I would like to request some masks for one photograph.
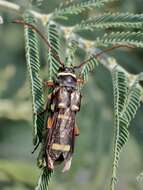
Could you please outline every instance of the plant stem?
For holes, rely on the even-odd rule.
[[[22,14],[22,10],[20,6],[14,3],[9,2],[4,0],[0,0],[0,10],[12,12],[12,13],[21,15]],[[46,15],[39,13],[35,11],[31,10],[31,12],[37,19],[41,19],[42,20]]]

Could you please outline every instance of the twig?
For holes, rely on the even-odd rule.
[[[0,0],[0,10],[12,12],[12,13],[20,15],[22,14],[22,10],[20,6],[14,3],[9,2],[4,0]],[[48,15],[42,14],[38,12],[31,10],[30,12],[38,19],[42,20],[47,17],[48,17]]]

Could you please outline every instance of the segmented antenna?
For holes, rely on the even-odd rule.
[[[123,47],[126,48],[135,48],[135,46],[127,45],[117,45],[115,46],[114,46],[110,48],[108,48],[104,50],[103,51],[96,54],[92,56],[88,59],[84,61],[77,66],[74,67],[74,69],[80,69],[82,67],[88,62],[94,58],[97,58],[98,60],[98,56],[99,57],[103,54],[111,51],[115,49]]]
[[[52,53],[55,59],[57,59],[62,66],[63,68],[64,64],[60,59],[60,58],[55,52],[52,48],[46,37],[40,32],[40,30],[33,25],[22,20],[15,20],[11,23],[21,24],[26,26],[32,29],[36,32],[38,33],[38,34],[43,40],[46,44],[48,48],[48,51],[49,49]]]

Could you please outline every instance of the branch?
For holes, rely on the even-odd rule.
[[[4,0],[0,0],[0,10],[2,10],[8,12],[8,11],[13,13],[15,14],[22,15],[23,11],[22,13],[22,8],[18,5],[14,3],[9,2]],[[49,18],[49,14],[42,14],[38,12],[31,10],[30,12],[38,19],[42,20],[44,23],[44,21],[47,22]]]
[[[4,10],[5,11],[9,10],[15,13],[20,14],[21,10],[20,12],[20,6],[17,5],[13,3],[8,2],[4,0],[0,0],[0,9]]]

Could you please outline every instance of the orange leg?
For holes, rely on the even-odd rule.
[[[79,85],[84,83],[84,80],[82,78],[78,78],[80,79],[77,79],[77,84],[79,84]]]
[[[56,84],[52,81],[43,81],[44,88],[45,87],[54,87],[55,85]]]
[[[74,128],[74,132],[75,136],[79,136],[80,132],[79,128],[77,126]]]
[[[50,128],[48,129],[52,128],[53,124],[53,119],[50,115],[48,118],[47,124],[47,128]]]

